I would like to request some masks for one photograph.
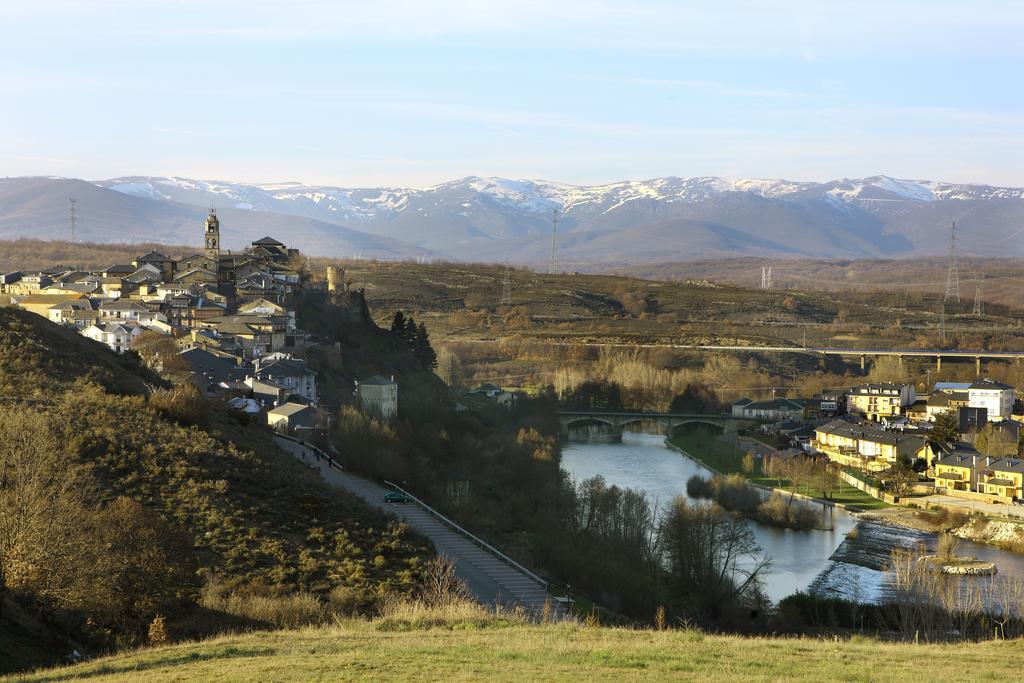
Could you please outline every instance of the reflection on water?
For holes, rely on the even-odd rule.
[[[765,578],[766,593],[774,602],[799,590],[810,590],[819,594],[856,600],[860,602],[879,602],[889,591],[883,570],[893,549],[910,547],[922,543],[933,553],[937,535],[865,521],[858,524],[855,516],[838,508],[832,514],[832,531],[799,531],[775,528],[748,521],[758,543],[771,561],[771,571]],[[711,473],[701,465],[665,446],[660,435],[625,433],[621,443],[572,443],[563,448],[562,467],[577,481],[601,474],[609,484],[644,491],[652,503],[662,508],[677,496],[686,497],[686,482],[693,474],[708,477]],[[1024,577],[1024,557],[989,545],[963,541],[957,554],[997,563],[997,582],[1011,577]],[[856,526],[859,530],[855,538],[846,539],[846,534]]]
[[[619,444],[584,443],[567,445],[563,450],[562,467],[577,481],[601,474],[609,484],[645,491],[651,502],[663,507],[677,496],[686,497],[686,481],[693,475],[710,476],[710,472],[694,461],[666,447],[660,435],[626,433]],[[831,511],[833,529],[829,531],[798,531],[767,526],[748,521],[759,545],[771,560],[771,569],[765,580],[766,593],[774,601],[807,587],[826,567],[832,554],[856,523],[855,517],[842,510]]]

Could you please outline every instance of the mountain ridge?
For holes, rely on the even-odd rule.
[[[950,223],[958,222],[964,256],[1024,256],[1024,244],[1011,239],[1024,230],[1024,188],[875,176],[821,182],[709,176],[674,176],[591,185],[574,185],[555,181],[469,176],[422,188],[381,187],[347,188],[291,182],[241,183],[154,176],[130,176],[90,182],[47,178],[31,179],[35,185],[51,185],[47,200],[28,206],[17,203],[4,186],[27,179],[0,180],[0,237],[39,236],[31,227],[39,221],[66,235],[67,201],[55,187],[70,182],[88,184],[132,217],[112,227],[95,224],[98,239],[106,239],[104,228],[126,239],[150,241],[153,230],[180,243],[195,232],[195,223],[211,205],[223,213],[226,229],[296,236],[292,240],[306,252],[325,256],[397,259],[423,258],[514,262],[521,265],[544,266],[550,253],[553,214],[558,211],[558,260],[561,267],[574,270],[663,261],[680,261],[733,255],[823,258],[898,258],[939,255],[948,249]],[[81,213],[102,220],[104,216],[80,202]]]

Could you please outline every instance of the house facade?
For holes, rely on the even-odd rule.
[[[886,470],[904,456],[912,460],[921,458],[928,462],[931,458],[931,453],[925,440],[916,436],[882,430],[870,424],[858,424],[837,420],[815,428],[815,438],[810,445],[838,464],[870,471]]]
[[[398,414],[398,386],[394,379],[379,375],[375,375],[357,383],[357,395],[360,407],[365,412],[375,416],[384,421],[390,421],[396,418]]]
[[[977,381],[970,385],[968,392],[968,406],[974,408],[986,408],[989,421],[996,421],[1010,419],[1012,415],[1015,398],[1015,390],[1012,386],[986,378]]]
[[[851,413],[861,415],[872,421],[877,421],[884,417],[891,417],[900,415],[906,407],[910,406],[916,401],[916,392],[912,385],[892,383],[874,383],[856,386],[847,392],[847,410]]]

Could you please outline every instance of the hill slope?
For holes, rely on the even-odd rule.
[[[1020,649],[1020,641],[923,645],[882,643],[871,639],[844,641],[706,635],[695,631],[643,631],[563,625],[503,627],[489,623],[478,629],[467,623],[420,631],[391,620],[373,623],[351,622],[336,628],[234,636],[203,642],[143,650],[63,669],[48,670],[19,679],[25,681],[79,680],[140,682],[182,680],[222,681],[403,680],[784,680],[791,681],[852,680],[897,681],[916,679],[1000,680],[1006,676],[1005,662]]]
[[[225,589],[257,587],[276,595],[304,591],[324,598],[339,586],[345,590],[351,609],[370,609],[385,593],[408,593],[413,587],[421,561],[433,554],[427,542],[352,496],[328,486],[318,474],[278,448],[266,427],[216,401],[207,401],[182,390],[165,391],[163,382],[130,355],[118,356],[101,345],[19,309],[0,307],[0,394],[5,398],[5,420],[42,419],[43,428],[32,434],[55,445],[56,471],[75,472],[74,489],[90,492],[84,503],[99,513],[127,499],[159,518],[161,526],[182,542],[175,550],[175,565],[196,570],[180,586],[171,611],[159,603],[119,619],[108,636],[122,643],[138,642],[155,613],[164,613],[174,637],[203,635],[215,631],[231,619],[199,604],[200,578],[214,574]],[[61,597],[37,602],[38,585],[29,577],[19,584],[9,571],[10,590],[24,605],[43,604],[46,618],[58,618],[68,634],[98,648],[108,644],[104,635],[88,632],[94,614],[76,604],[64,604]],[[259,619],[249,619],[251,627],[268,626]],[[13,456],[0,445],[0,460]]]

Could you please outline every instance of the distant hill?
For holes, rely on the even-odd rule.
[[[201,244],[203,222],[210,203],[199,205],[156,200],[115,191],[82,180],[49,178],[0,178],[0,239],[32,238],[53,239],[70,239],[69,198],[77,198],[77,239],[84,242],[153,242],[172,245]],[[299,215],[239,209],[228,206],[217,206],[224,244],[227,248],[240,249],[252,241],[269,234],[307,253],[322,253],[380,259],[410,259],[431,254],[424,249],[383,236],[373,235]]]

